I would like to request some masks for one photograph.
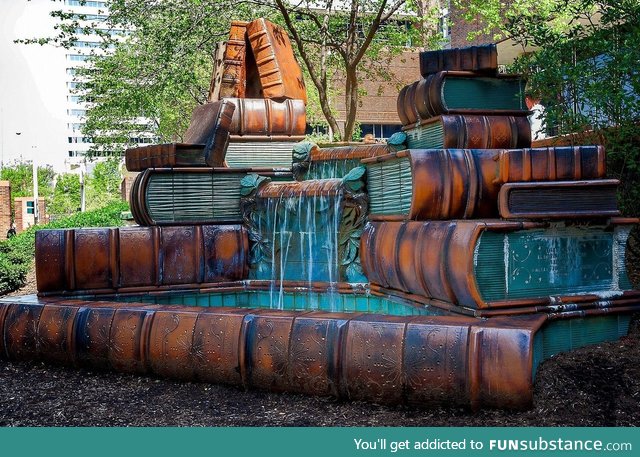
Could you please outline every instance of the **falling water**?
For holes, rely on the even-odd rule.
[[[328,306],[333,311],[339,310],[337,289],[340,267],[338,243],[341,216],[342,192],[324,191],[314,195],[307,195],[302,188],[298,194],[281,192],[279,196],[267,197],[263,208],[265,212],[264,223],[259,225],[260,232],[269,238],[270,248],[270,258],[267,262],[270,267],[270,296],[271,308],[283,310],[285,295],[283,281],[293,281],[306,284],[308,292],[308,309],[316,309],[321,305],[317,292],[317,282],[326,283]]]

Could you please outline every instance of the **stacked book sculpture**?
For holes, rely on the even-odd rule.
[[[421,79],[401,89],[398,99],[398,110],[409,149],[362,160],[367,168],[370,221],[363,234],[360,253],[363,268],[375,292],[402,295],[444,308],[481,315],[489,308],[501,308],[506,313],[519,313],[518,309],[562,303],[586,307],[605,299],[610,303],[623,300],[632,288],[626,273],[625,252],[628,233],[637,220],[620,218],[616,200],[617,180],[606,179],[605,154],[603,146],[531,148],[530,128],[523,100],[525,82],[517,75],[498,75],[495,45],[421,53]]]

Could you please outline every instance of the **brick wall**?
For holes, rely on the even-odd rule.
[[[404,86],[420,78],[419,65],[419,54],[417,50],[404,52],[392,58],[384,64],[392,78],[387,81],[381,79],[374,81],[369,78],[363,78],[360,84],[360,89],[366,90],[366,95],[361,97],[356,120],[363,124],[373,123],[378,124],[400,124],[396,106],[399,90]],[[343,125],[346,118],[344,91],[344,81],[336,77],[333,82],[336,92],[332,101],[339,124]]]
[[[29,213],[29,207],[28,202],[33,202],[33,196],[29,197],[16,197],[14,206],[15,210],[15,221],[17,234],[23,231],[35,224],[35,217],[33,213]],[[49,220],[49,215],[47,214],[45,200],[43,197],[39,197],[38,201],[39,217],[39,224],[46,224]]]
[[[477,32],[483,28],[483,24],[479,17],[469,22],[462,17],[462,12],[452,4],[450,10],[451,32],[451,48],[455,48],[486,44],[495,42],[491,34],[482,34],[471,40],[467,39],[469,33]]]
[[[11,221],[11,187],[9,181],[0,181],[0,239],[7,235],[6,234],[10,227]]]
[[[120,187],[122,199],[127,202],[130,202],[132,184],[139,173],[135,172],[125,172],[123,180],[121,182],[121,187]]]

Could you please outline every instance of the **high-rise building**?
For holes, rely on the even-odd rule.
[[[15,160],[30,160],[35,157],[39,164],[51,164],[57,172],[82,169],[86,153],[91,145],[90,139],[82,135],[81,130],[85,122],[87,106],[77,89],[77,69],[87,65],[87,58],[93,53],[110,52],[99,48],[102,40],[98,34],[82,34],[85,25],[94,24],[103,30],[112,35],[123,35],[125,31],[109,28],[105,22],[108,17],[108,4],[104,1],[65,0],[61,2],[52,2],[48,0],[35,0],[28,2],[9,0],[0,0],[0,161],[7,164]],[[79,23],[78,40],[72,48],[66,49],[51,45],[19,44],[14,40],[52,36],[56,34],[54,27],[59,21],[50,14],[57,9],[74,14]]]

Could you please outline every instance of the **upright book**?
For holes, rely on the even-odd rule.
[[[488,74],[496,74],[498,66],[497,61],[497,49],[495,44],[489,44],[487,45],[477,46],[420,52],[419,58],[420,64],[420,74],[424,77],[443,71],[467,71]]]
[[[296,99],[303,100],[306,105],[307,98],[302,72],[295,58],[288,35],[282,28],[264,19],[260,18],[249,23],[246,27],[247,34],[257,69],[262,91],[264,97],[281,101],[285,99]]]
[[[230,29],[229,38],[226,44],[223,61],[223,68],[219,93],[219,98],[228,97],[245,97],[247,73],[247,57],[246,34],[246,28],[248,23],[243,21],[232,21]]]
[[[223,166],[227,147],[230,139],[229,130],[231,126],[235,105],[226,99],[198,106],[193,112],[190,125],[184,136],[184,143],[171,143],[126,149],[125,160],[126,166],[129,171],[141,171],[147,168],[182,167],[192,167],[196,166],[209,167]]]

